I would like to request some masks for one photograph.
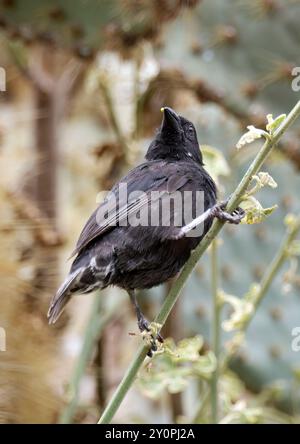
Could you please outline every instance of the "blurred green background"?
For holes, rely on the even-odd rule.
[[[141,161],[161,118],[160,107],[168,105],[195,123],[200,144],[214,148],[204,150],[206,164],[218,180],[221,198],[232,192],[260,146],[260,141],[237,151],[234,146],[249,124],[264,128],[267,114],[287,113],[300,97],[300,93],[292,89],[294,67],[300,66],[300,2],[296,0],[71,0],[64,1],[0,0],[0,66],[5,69],[6,87],[0,91],[0,276],[1,282],[0,325],[6,331],[6,351],[0,351],[0,423],[52,423],[63,421],[74,392],[71,386],[95,296],[87,295],[75,297],[56,327],[48,327],[46,316],[49,301],[70,265],[67,259],[86,219],[101,199],[102,193],[127,171]],[[300,353],[292,350],[292,329],[300,325],[300,277],[297,258],[293,257],[278,274],[247,332],[246,341],[220,380],[220,418],[224,422],[300,422]],[[283,221],[286,214],[300,212],[300,125],[298,121],[284,137],[264,167],[278,183],[277,189],[263,189],[258,197],[264,207],[278,204],[278,208],[263,224],[224,228],[218,250],[220,285],[227,293],[242,297],[252,283],[259,280],[278,249],[285,230]],[[87,367],[79,382],[74,411],[68,421],[91,424],[96,421],[131,361],[140,341],[133,312],[126,294],[116,289],[108,289],[100,295],[99,322]],[[158,359],[146,366],[115,417],[116,422],[139,423],[189,422],[195,417],[207,385],[205,378],[195,375],[169,387],[166,380],[173,377],[167,365]],[[164,329],[164,335],[178,341],[200,334],[202,354],[210,349],[211,301],[210,260],[208,251],[196,268]],[[168,289],[166,285],[140,295],[141,302],[150,320],[157,312]],[[204,405],[196,421],[209,423],[209,405]],[[223,346],[231,336],[223,331]],[[225,306],[224,319],[230,314]]]

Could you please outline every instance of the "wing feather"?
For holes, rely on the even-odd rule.
[[[113,206],[118,200],[118,185],[117,183],[101,205],[93,212],[82,231],[78,240],[76,247],[71,256],[78,254],[92,241],[96,238],[104,234],[112,229],[131,215],[136,213],[149,203],[151,191],[159,191],[162,193],[171,193],[178,190],[184,186],[189,179],[186,175],[180,174],[178,167],[174,164],[164,162],[157,165],[158,162],[155,162],[146,169],[143,165],[133,170],[123,179],[119,183],[126,183],[129,196],[131,191],[138,190],[142,192],[140,196],[126,202],[119,202],[119,205],[106,217],[103,216],[103,209],[105,204],[107,209]]]

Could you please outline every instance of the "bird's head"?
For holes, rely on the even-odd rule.
[[[203,166],[202,154],[199,145],[195,128],[192,122],[179,115],[172,109],[168,107],[165,107],[160,110],[163,112],[163,118],[162,123],[157,133],[155,138],[150,145],[147,152],[146,157],[147,160],[186,160],[190,159]]]

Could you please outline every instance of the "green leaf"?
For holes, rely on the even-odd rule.
[[[233,311],[229,319],[224,321],[222,324],[223,329],[226,331],[231,331],[239,329],[243,326],[244,323],[252,313],[254,309],[253,304],[245,298],[241,299],[235,296],[226,294],[227,293],[222,292],[222,300],[226,303],[231,304]]]
[[[263,417],[263,409],[258,407],[247,407],[245,401],[240,401],[235,404],[233,408],[220,422],[220,424],[244,424],[246,423],[250,424],[254,424],[260,422]]]
[[[261,288],[259,284],[253,283],[250,287],[249,291],[245,294],[243,298],[237,298],[236,296],[225,294],[227,293],[222,292],[221,297],[225,303],[229,303],[232,307],[233,311],[229,319],[224,321],[222,325],[225,331],[230,331],[242,329],[244,325],[248,320],[254,311]],[[244,338],[238,338],[238,341],[242,340]]]
[[[178,393],[184,390],[188,383],[188,378],[190,371],[188,368],[181,367],[175,368],[171,365],[166,362],[164,367],[159,369],[153,368],[141,377],[139,379],[139,386],[145,395],[153,399],[159,398],[165,390],[171,393]]]
[[[282,114],[275,118],[275,121],[272,114],[268,114],[267,116],[267,120],[268,122],[266,126],[268,133],[272,135],[275,131],[286,118],[286,114]]]
[[[204,342],[203,337],[202,337],[198,335],[192,338],[187,338],[180,341],[176,349],[175,357],[176,361],[181,362],[198,361],[199,359],[200,350],[202,349]]]
[[[267,132],[263,130],[257,128],[252,125],[248,126],[247,127],[248,131],[241,137],[236,145],[237,149],[241,148],[245,145],[253,142],[253,141],[262,137],[267,137],[269,136]]]
[[[209,351],[208,353],[204,355],[199,357],[198,360],[193,367],[193,371],[200,376],[204,378],[210,378],[213,372],[215,371],[217,363],[216,358],[213,352]]]
[[[220,176],[228,176],[230,173],[230,169],[225,157],[221,151],[211,146],[207,145],[201,145],[201,149],[204,159],[205,167],[216,182]]]
[[[216,359],[213,353],[210,351],[204,354],[200,354],[204,340],[200,335],[194,337],[185,339],[179,342],[177,346],[171,338],[164,340],[164,351],[156,353],[153,358],[150,365],[144,368],[140,373],[138,382],[140,388],[146,396],[156,399],[161,396],[164,391],[171,393],[178,393],[184,390],[192,378],[197,378],[202,377],[208,380],[216,367]]]
[[[245,199],[244,199],[240,205],[246,212],[245,216],[242,220],[242,224],[253,224],[260,223],[263,221],[277,209],[277,205],[267,208],[263,208],[258,200],[252,196],[249,196]]]
[[[268,186],[272,188],[277,188],[277,186],[278,186],[276,182],[268,172],[259,172],[258,175],[253,176],[253,179],[256,180],[260,187],[261,188],[265,186]]]

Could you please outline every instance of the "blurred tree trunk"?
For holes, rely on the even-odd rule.
[[[57,107],[55,103],[56,95],[51,91],[45,91],[37,85],[33,88],[35,108],[38,117],[35,121],[34,134],[35,168],[34,173],[31,179],[31,196],[33,200],[43,216],[51,225],[55,231],[57,228],[57,186],[58,164],[58,123],[60,116],[56,115],[57,111]],[[36,283],[35,287],[38,291],[38,300],[35,302],[40,305],[40,309],[45,313],[49,302],[49,296],[54,293],[58,285],[59,267],[57,250],[47,246],[39,245],[36,252],[38,256],[36,274]],[[41,298],[41,292],[45,297]]]
[[[38,116],[35,122],[35,139],[36,169],[33,178],[33,195],[39,208],[52,222],[55,227],[57,223],[57,179],[58,157],[57,152],[58,148],[57,144],[58,140],[57,135],[57,118],[60,117],[55,115],[56,108],[53,94],[44,91],[39,88],[34,88],[35,106]]]
[[[27,77],[31,81],[34,100],[34,109],[37,116],[34,122],[34,147],[35,167],[29,182],[28,190],[33,201],[45,219],[45,223],[50,225],[54,231],[58,231],[57,188],[59,161],[59,136],[60,128],[64,118],[72,90],[81,70],[81,64],[66,56],[55,52],[51,54],[47,48],[37,48],[31,55],[26,72]],[[45,314],[49,301],[49,296],[53,295],[57,287],[59,274],[58,255],[58,250],[51,246],[43,245],[37,245],[38,266],[36,272],[37,303]],[[41,299],[41,293],[45,295]]]

